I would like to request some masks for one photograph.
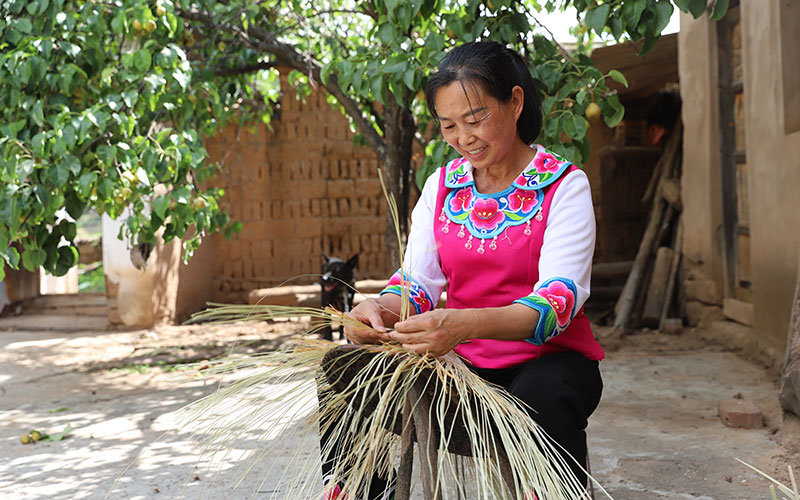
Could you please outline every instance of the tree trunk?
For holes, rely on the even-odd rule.
[[[384,175],[387,191],[394,197],[397,204],[399,231],[401,238],[400,244],[404,249],[408,230],[410,210],[409,205],[413,179],[411,165],[412,149],[416,128],[412,114],[407,104],[409,91],[404,92],[405,106],[397,101],[392,93],[388,93],[385,111],[385,123],[384,136],[386,147],[386,155],[382,158]],[[399,247],[396,236],[397,233],[392,220],[388,218],[385,239],[393,267],[399,267],[400,261]]]
[[[782,376],[779,396],[781,405],[784,410],[800,416],[800,264],[798,264],[798,272],[796,289],[795,291],[787,340],[786,354]]]

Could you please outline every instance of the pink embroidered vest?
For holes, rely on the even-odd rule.
[[[553,196],[566,174],[578,168],[571,164],[557,179],[540,189],[523,190],[513,186],[503,192],[486,195],[477,192],[471,184],[459,187],[459,176],[451,175],[448,183],[448,167],[441,169],[434,224],[434,231],[442,270],[447,280],[447,307],[454,309],[508,306],[515,300],[532,293],[534,284],[539,280],[538,264],[549,211]],[[475,366],[487,368],[503,368],[516,365],[547,354],[562,351],[576,351],[593,360],[604,358],[603,350],[593,337],[589,321],[581,308],[563,332],[539,346],[526,341],[510,341],[479,339],[459,346],[454,350]]]

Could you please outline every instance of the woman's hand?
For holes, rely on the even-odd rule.
[[[395,324],[395,331],[387,333],[388,337],[402,344],[404,348],[420,354],[427,353],[437,357],[446,354],[462,342],[471,338],[475,323],[474,312],[470,310],[442,309],[436,309],[425,313],[413,316],[406,320]]]
[[[386,330],[382,316],[382,312],[384,307],[375,300],[370,298],[363,301],[355,307],[346,315],[372,328],[360,328],[356,326],[344,326],[344,335],[352,342],[357,345],[370,344],[375,344],[388,339],[385,333]]]

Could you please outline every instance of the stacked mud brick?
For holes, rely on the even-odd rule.
[[[229,241],[220,235],[213,236],[214,265],[210,276],[215,300],[246,302],[249,290],[284,284],[295,285],[316,283],[322,264],[322,253],[346,259],[355,253],[359,254],[358,279],[385,278],[391,273],[384,237],[386,230],[386,207],[377,173],[379,161],[371,149],[355,145],[348,121],[342,114],[327,103],[325,93],[320,90],[302,100],[297,100],[294,91],[282,75],[283,96],[280,102],[279,115],[272,120],[272,131],[265,124],[258,124],[253,132],[232,125],[205,143],[212,161],[220,161],[223,166],[216,184],[226,189],[225,200],[232,218],[243,223],[243,230]]]

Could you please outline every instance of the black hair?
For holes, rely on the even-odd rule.
[[[450,51],[440,64],[438,71],[430,76],[426,89],[427,106],[432,116],[438,120],[438,114],[435,108],[435,97],[438,90],[456,81],[462,84],[479,85],[487,94],[504,103],[511,100],[513,86],[520,86],[524,93],[523,109],[517,121],[517,133],[525,144],[531,144],[539,134],[543,121],[540,101],[529,70],[523,58],[515,51],[507,48],[497,42],[487,41],[467,43],[459,46]]]

